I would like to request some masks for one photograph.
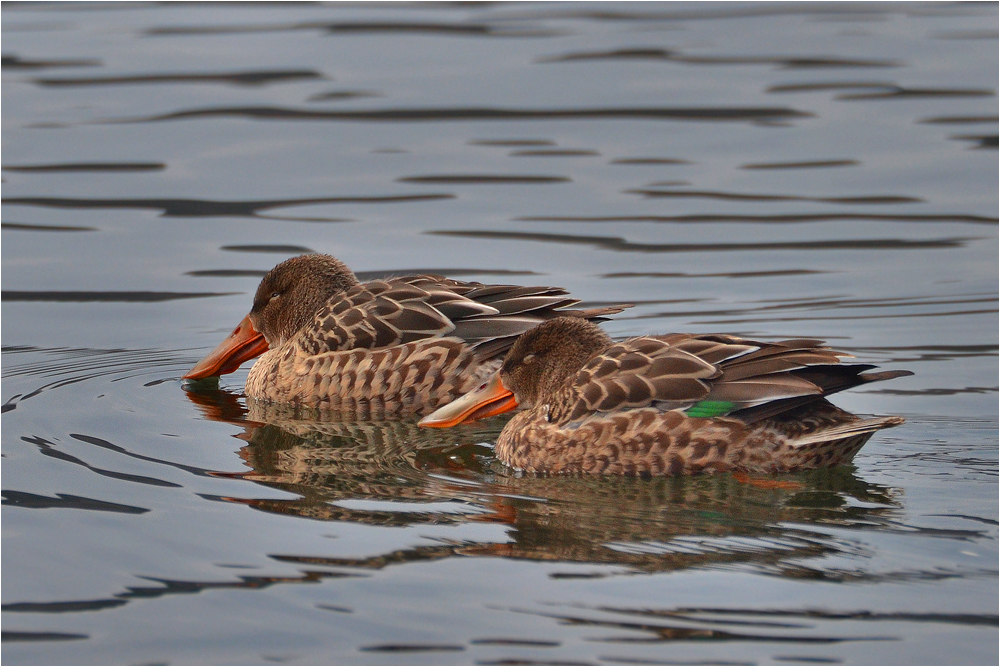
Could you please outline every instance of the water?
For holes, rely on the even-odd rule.
[[[997,663],[997,518],[997,8],[995,4],[718,4],[196,5],[183,4],[7,5],[3,6],[3,660],[10,664],[191,663],[520,664]],[[629,301],[638,305],[605,326],[613,336],[687,330],[775,337],[821,337],[867,361],[916,374],[841,396],[837,404],[856,412],[906,415],[907,424],[876,436],[849,467],[747,483],[728,475],[691,479],[543,479],[516,476],[493,461],[491,447],[503,421],[442,433],[419,430],[411,423],[309,423],[247,405],[241,394],[246,369],[223,379],[219,391],[185,392],[178,378],[244,316],[260,275],[283,258],[308,250],[332,253],[365,277],[421,270],[479,281],[563,285],[590,304]]]

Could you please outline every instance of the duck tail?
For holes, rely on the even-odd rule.
[[[825,428],[789,440],[785,443],[791,450],[792,456],[784,457],[787,463],[792,463],[794,469],[806,469],[826,467],[850,462],[861,448],[866,444],[873,434],[882,429],[894,427],[904,423],[905,419],[898,416],[890,416],[860,420]]]
[[[566,316],[583,318],[593,322],[598,322],[607,321],[609,316],[620,313],[626,309],[634,307],[635,304],[618,304],[610,306],[587,309],[557,311],[559,316]]]
[[[865,383],[894,379],[900,377],[911,376],[915,374],[911,371],[905,370],[888,370],[890,371],[885,371],[870,373],[863,373],[856,376]]]
[[[829,443],[865,435],[870,436],[878,430],[897,426],[905,422],[904,417],[894,416],[860,419],[860,420],[833,426],[799,436],[788,442],[789,446],[800,448],[815,444]]]

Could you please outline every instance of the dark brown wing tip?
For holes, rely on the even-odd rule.
[[[866,373],[860,374],[857,376],[865,382],[874,382],[887,380],[914,375],[913,371],[903,370],[891,370],[872,373]]]
[[[617,314],[629,308],[635,307],[635,304],[617,304],[610,306],[570,311],[560,311],[559,315],[566,315],[583,318],[591,320]]]

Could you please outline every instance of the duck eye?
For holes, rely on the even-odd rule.
[[[281,292],[275,291],[270,295],[269,300],[273,300],[278,297],[281,296]]]
[[[523,357],[522,362],[527,364],[528,363],[532,363],[535,359],[537,354],[531,353]]]

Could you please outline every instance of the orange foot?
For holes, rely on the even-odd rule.
[[[756,487],[766,489],[785,489],[798,490],[804,488],[803,484],[792,481],[783,481],[771,479],[755,478],[751,478],[746,472],[732,472],[733,478],[740,483],[749,484]]]

